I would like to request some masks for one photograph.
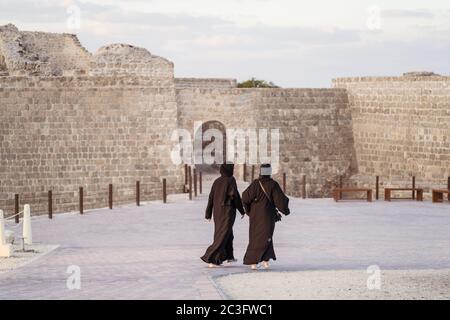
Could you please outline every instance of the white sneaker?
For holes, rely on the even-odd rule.
[[[269,269],[269,262],[267,261],[263,261],[262,264],[264,268],[265,269]]]
[[[251,269],[253,270],[257,270],[258,268],[256,264],[252,264],[254,265],[251,265]]]
[[[210,268],[218,268],[219,266],[212,263],[209,263],[208,266]]]

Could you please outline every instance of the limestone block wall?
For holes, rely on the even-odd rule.
[[[85,208],[107,207],[107,190],[109,182],[114,184],[114,202],[133,202],[135,181],[140,179],[142,186],[142,200],[161,199],[161,179],[167,176],[169,193],[182,190],[182,169],[170,162],[170,133],[176,128],[177,110],[173,79],[154,79],[147,77],[0,77],[0,185],[0,207],[11,214],[14,194],[19,193],[22,199],[21,204],[31,203],[33,214],[45,213],[47,206],[45,197],[47,190],[54,190],[54,212],[78,210],[78,189],[81,185],[85,190]]]
[[[310,197],[328,196],[332,187],[336,184],[339,175],[349,176],[356,171],[351,122],[346,91],[340,89],[192,89],[177,89],[178,117],[179,127],[191,130],[192,134],[194,121],[201,121],[205,122],[215,120],[220,121],[227,128],[237,128],[280,129],[280,172],[275,177],[281,184],[283,171],[287,174],[287,186],[290,195],[300,195],[301,189],[300,182],[303,174],[307,174],[307,192]],[[236,177],[241,179],[243,171],[242,166],[236,166]],[[248,164],[246,180],[250,180],[252,166]],[[258,176],[258,169],[254,174]]]
[[[178,127],[189,130],[194,138],[194,122],[201,122],[218,121],[227,128],[241,129],[256,128],[256,122],[254,110],[255,94],[252,90],[213,88],[184,88],[176,90],[177,103],[178,109]],[[236,166],[235,171],[237,179],[241,179],[243,171],[242,166]]]
[[[10,24],[5,26],[0,26],[0,71],[2,71],[7,75],[17,76],[24,75],[56,76],[76,74],[83,74],[88,73],[91,56],[89,52],[81,46],[76,36],[71,34],[64,34],[37,32],[20,31],[13,25]]]
[[[15,75],[36,74],[40,72],[43,65],[44,69],[49,65],[44,62],[40,63],[37,59],[37,57],[29,54],[24,48],[19,30],[13,24],[7,24],[9,25],[0,26],[0,66],[1,76],[10,75]]]
[[[177,89],[194,88],[211,88],[209,89],[216,88],[229,89],[237,87],[237,83],[236,79],[209,78],[175,78],[175,85]]]
[[[280,128],[280,168],[279,173],[273,177],[281,184],[283,171],[287,175],[287,194],[301,196],[301,183],[302,175],[305,174],[307,179],[307,191],[308,197],[319,197],[330,196],[331,190],[338,182],[339,174],[348,177],[356,171],[355,156],[353,145],[352,124],[346,91],[341,89],[251,89],[257,92],[256,108],[254,112],[257,116],[257,125],[261,128]]]
[[[153,55],[145,49],[125,44],[112,44],[100,48],[94,55],[92,60],[90,73],[93,75],[110,75],[119,76],[124,75],[147,76],[154,78],[173,78],[173,63],[166,59]]]
[[[75,35],[20,31],[12,24],[0,27],[0,183],[0,208],[11,212],[15,193],[21,194],[24,202],[31,203],[34,213],[44,212],[46,208],[45,194],[50,188],[54,193],[56,212],[75,210],[78,206],[78,187],[85,187],[86,208],[107,206],[107,185],[113,182],[115,202],[133,201],[135,180],[141,180],[144,200],[161,198],[161,178],[168,178],[169,193],[182,190],[184,174],[181,166],[172,163],[170,153],[174,146],[170,136],[177,129],[188,129],[194,137],[194,122],[202,122],[219,129],[280,129],[280,171],[275,177],[281,184],[283,172],[287,174],[287,190],[290,195],[300,196],[302,175],[307,175],[307,192],[309,197],[327,197],[342,175],[346,184],[374,187],[375,176],[379,174],[382,185],[404,186],[410,184],[412,175],[416,176],[417,185],[428,190],[433,187],[445,187],[450,171],[450,78],[429,73],[408,73],[401,77],[336,78],[331,89],[237,88],[236,79],[194,78],[174,78],[174,64],[168,60],[150,53],[146,49],[124,44],[113,44],[102,47],[93,56],[82,47]],[[235,170],[237,179],[243,179],[243,165],[238,165]],[[248,164],[246,180],[250,179],[252,166]]]
[[[416,176],[418,186],[427,188],[446,187],[447,178],[450,174],[450,77],[444,77],[431,74],[427,76],[417,76],[413,74],[409,76],[393,77],[376,77],[342,78],[333,80],[333,86],[347,89],[353,122],[353,129],[359,174],[354,177],[355,183],[374,186],[375,176],[379,175],[384,185],[411,185],[411,175]]]
[[[48,68],[47,75],[69,75],[76,73],[86,74],[89,70],[89,66],[91,58],[91,54],[83,47],[81,45],[76,36],[71,34],[63,34],[39,32],[33,32],[23,31],[21,34],[21,40],[26,51],[32,53],[39,60],[48,64]]]

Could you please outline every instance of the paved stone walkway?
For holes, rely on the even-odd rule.
[[[74,214],[55,215],[53,221],[41,216],[33,220],[33,237],[35,241],[47,244],[60,244],[58,248],[49,254],[23,267],[7,273],[0,274],[0,299],[221,299],[220,295],[209,278],[231,273],[250,272],[241,263],[247,240],[248,219],[236,220],[235,235],[235,252],[240,261],[233,266],[211,270],[199,259],[212,239],[213,225],[204,222],[203,217],[206,200],[206,194],[188,202],[186,194],[169,197],[170,203],[151,202],[140,207],[126,206],[112,210],[104,209],[89,211],[84,215]],[[381,201],[372,203],[360,202],[344,202],[336,204],[330,199],[291,199],[292,214],[277,225],[274,241],[278,259],[273,265],[274,271],[359,269],[375,264],[384,269],[425,269],[450,267],[450,205],[402,201],[388,203]],[[69,275],[65,272],[70,264],[81,267],[81,290],[67,290],[66,281]]]

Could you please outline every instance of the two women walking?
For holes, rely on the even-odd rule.
[[[235,262],[236,260],[233,254],[233,226],[236,216],[236,211],[239,211],[243,218],[246,213],[250,218],[249,242],[244,259],[244,265],[250,265],[252,269],[257,269],[257,265],[261,262],[264,268],[268,268],[270,259],[276,260],[273,244],[273,236],[275,224],[282,217],[278,211],[286,215],[290,213],[288,205],[289,200],[282,191],[278,183],[271,178],[271,168],[269,163],[261,165],[259,179],[253,181],[243,193],[241,198],[238,191],[236,181],[233,176],[234,164],[222,164],[220,168],[221,176],[214,181],[209,197],[205,217],[209,222],[213,216],[215,228],[213,244],[207,250],[201,259],[212,267],[218,266],[225,262]]]

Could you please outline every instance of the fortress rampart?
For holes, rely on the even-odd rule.
[[[341,174],[348,183],[372,186],[375,174],[390,183],[409,183],[410,175],[416,175],[418,184],[425,187],[442,186],[449,174],[450,152],[450,78],[429,74],[409,74],[399,77],[335,78],[332,88],[314,89],[239,89],[234,79],[212,79],[174,78],[174,64],[141,48],[123,44],[106,45],[92,54],[82,47],[75,35],[20,31],[12,25],[0,27],[0,193],[0,206],[11,214],[15,192],[32,204],[34,213],[45,212],[45,201],[35,200],[51,189],[57,195],[54,211],[69,211],[78,209],[78,187],[85,187],[86,208],[106,207],[107,185],[113,182],[115,202],[133,202],[135,181],[141,180],[143,200],[161,199],[161,179],[167,179],[169,193],[183,190],[184,173],[182,166],[173,164],[170,157],[172,132],[178,128],[189,129],[194,136],[194,123],[200,121],[219,128],[256,129],[280,129],[280,173],[274,177],[281,181],[281,173],[286,172],[288,194],[300,196],[302,175],[306,174],[308,197],[327,197]],[[242,166],[236,166],[236,176],[242,179]],[[251,173],[247,170],[247,181]]]
[[[415,174],[418,184],[426,189],[441,187],[446,187],[446,177],[450,175],[450,77],[431,74],[413,73],[398,77],[368,77],[335,79],[332,86],[346,89],[349,97],[349,108],[352,116],[354,143],[357,158],[358,174],[352,178],[357,182],[373,185],[374,176],[379,175],[382,180],[392,185],[410,183],[411,176]]]

